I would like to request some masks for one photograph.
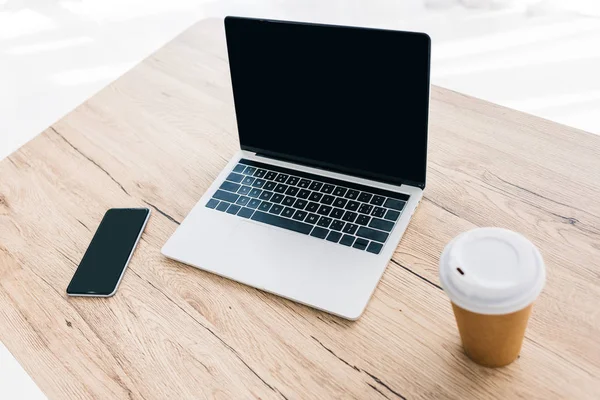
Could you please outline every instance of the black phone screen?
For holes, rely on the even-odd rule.
[[[111,209],[106,212],[67,289],[67,295],[109,296],[114,294],[147,220],[150,212],[147,208],[129,209]]]

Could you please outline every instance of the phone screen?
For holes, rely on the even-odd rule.
[[[67,289],[67,294],[71,295],[94,296],[110,296],[114,294],[136,245],[147,222],[150,210],[146,208],[134,209],[111,209],[106,212]]]

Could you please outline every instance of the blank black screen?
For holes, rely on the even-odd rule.
[[[295,23],[227,17],[225,21],[229,59],[240,142],[243,149],[391,183],[425,184],[430,60],[430,40],[427,34],[371,29]]]
[[[149,213],[149,209],[110,209],[106,213],[95,234],[67,289],[67,294],[87,294],[108,295],[114,292],[131,253]]]

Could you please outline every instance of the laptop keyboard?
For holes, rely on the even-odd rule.
[[[376,254],[380,253],[401,214],[408,199],[408,195],[370,187],[253,161],[241,159],[213,196],[206,204],[208,208],[308,235],[331,242]]]

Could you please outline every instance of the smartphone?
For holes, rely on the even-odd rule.
[[[126,268],[150,216],[150,210],[146,208],[113,208],[106,212],[68,287],[66,291],[69,296],[77,296],[108,297],[115,294]]]

